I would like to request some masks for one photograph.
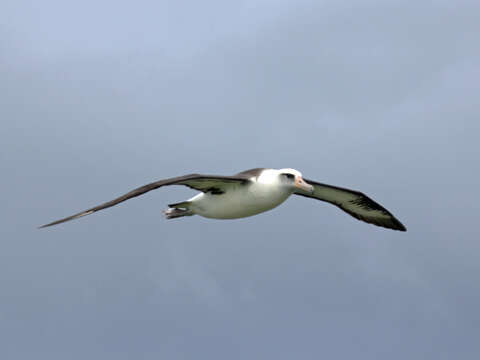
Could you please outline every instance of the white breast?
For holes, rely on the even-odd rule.
[[[277,184],[267,183],[255,182],[248,185],[235,185],[223,194],[217,195],[201,193],[189,200],[192,202],[190,208],[194,213],[207,218],[226,219],[230,219],[246,217],[258,214],[274,208],[286,200],[291,194],[290,190]]]

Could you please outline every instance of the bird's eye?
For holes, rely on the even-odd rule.
[[[281,174],[289,179],[293,180],[295,176],[293,174],[287,173],[285,173]]]

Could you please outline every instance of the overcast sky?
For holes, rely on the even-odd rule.
[[[0,218],[0,359],[93,359],[478,359],[480,348],[480,275],[479,184],[480,5],[479,1],[298,1],[274,0],[220,1],[45,1],[3,0],[0,5]],[[37,230],[36,226],[96,205],[153,180],[194,172],[230,174],[253,167],[294,167],[310,179],[363,191],[395,214],[409,229],[403,234],[357,221],[329,204],[296,197],[270,212],[242,220],[218,221],[195,217],[165,221],[161,213],[168,203],[184,200],[195,193],[181,186],[162,189],[107,210],[57,227]]]

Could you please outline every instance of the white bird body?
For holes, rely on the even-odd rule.
[[[187,201],[189,204],[188,209],[195,214],[208,218],[223,219],[234,219],[252,216],[273,209],[285,201],[293,192],[293,188],[282,184],[277,176],[280,171],[271,169],[267,169],[257,178],[254,177],[250,178],[251,183],[246,186],[238,184],[234,185],[225,194],[219,195],[208,193],[200,193]]]

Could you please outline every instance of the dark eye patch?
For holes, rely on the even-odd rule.
[[[287,173],[282,173],[282,175],[287,177],[289,179],[294,179],[295,176],[293,174]]]

